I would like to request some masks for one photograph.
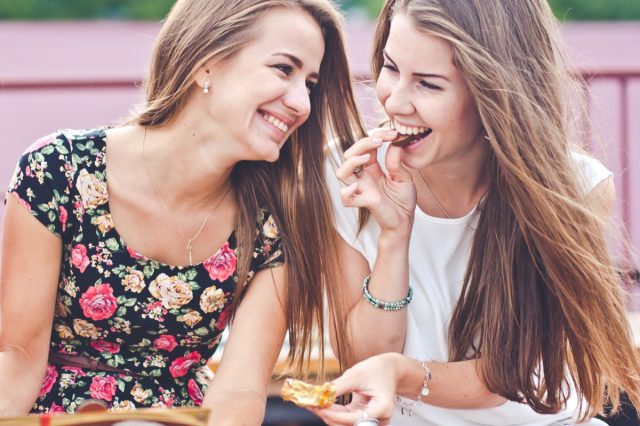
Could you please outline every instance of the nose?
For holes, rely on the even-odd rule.
[[[410,89],[400,82],[398,82],[390,87],[387,98],[383,102],[384,107],[389,115],[409,115],[413,113],[415,109],[412,103]]]
[[[306,82],[302,82],[291,86],[283,98],[284,104],[298,117],[307,118],[311,111],[310,99]]]

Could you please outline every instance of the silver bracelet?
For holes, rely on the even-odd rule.
[[[428,396],[430,392],[428,386],[428,385],[432,377],[431,371],[425,360],[415,360],[420,364],[424,371],[423,383],[421,388],[415,401],[407,402],[400,397],[396,395],[395,400],[400,407],[402,415],[407,415],[411,417],[413,413],[413,409],[416,403],[422,403],[422,398]]]

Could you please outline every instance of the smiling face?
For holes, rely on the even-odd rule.
[[[442,39],[416,30],[414,25],[406,15],[400,13],[391,20],[390,32],[384,50],[384,64],[377,81],[376,90],[378,98],[398,131],[403,134],[420,134],[425,135],[404,146],[402,162],[410,168],[422,168],[433,164],[474,160],[482,161],[485,146],[482,142],[482,127],[472,94],[467,85],[462,74],[453,64],[453,50],[450,44]]]
[[[318,80],[318,75],[324,52],[324,41],[320,27],[312,17],[300,9],[278,8],[265,13],[258,23],[258,36],[233,56],[207,67],[209,71],[205,77],[209,83],[209,92],[206,99],[207,117],[214,125],[216,137],[229,141],[229,148],[239,160],[256,160],[277,161],[281,147],[294,130],[304,123],[311,113],[310,92]]]

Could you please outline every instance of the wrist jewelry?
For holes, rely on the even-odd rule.
[[[368,286],[370,279],[371,275],[367,275],[363,282],[363,297],[368,303],[377,308],[387,311],[397,311],[402,309],[408,305],[411,302],[413,294],[413,289],[409,285],[409,290],[407,296],[400,300],[392,302],[387,302],[379,299],[372,295],[369,291]]]
[[[411,418],[413,409],[416,403],[422,403],[422,398],[428,396],[430,392],[428,386],[432,376],[431,371],[427,364],[425,360],[415,360],[420,364],[424,371],[423,383],[421,388],[415,401],[411,400],[407,402],[401,397],[396,395],[395,400],[400,406],[402,415],[407,415]]]

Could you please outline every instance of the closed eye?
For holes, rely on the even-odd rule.
[[[424,80],[422,80],[418,83],[423,87],[433,90],[442,90],[442,87],[438,86]]]
[[[315,81],[308,80],[306,83],[307,91],[309,95],[310,95],[317,86],[317,82]]]
[[[398,70],[393,64],[386,62],[384,62],[383,67],[384,68],[393,72],[397,72]]]

